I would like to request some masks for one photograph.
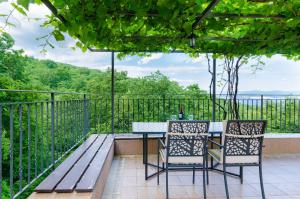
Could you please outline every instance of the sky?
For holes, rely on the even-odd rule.
[[[110,53],[88,52],[83,53],[79,48],[75,50],[71,49],[76,43],[75,39],[71,38],[67,35],[65,35],[66,40],[62,42],[57,42],[52,37],[49,41],[56,47],[53,49],[47,45],[47,53],[42,53],[43,47],[41,46],[45,43],[45,39],[37,39],[50,34],[53,29],[50,27],[43,27],[42,25],[47,15],[50,15],[50,11],[43,5],[30,5],[28,15],[24,16],[14,11],[8,21],[16,25],[14,26],[5,27],[5,31],[11,34],[15,41],[14,49],[23,49],[25,54],[40,59],[49,59],[82,67],[104,70],[110,67],[111,57]],[[192,84],[198,84],[201,89],[208,90],[211,77],[207,69],[207,61],[205,57],[191,58],[187,55],[179,53],[166,54],[156,53],[148,57],[127,56],[125,59],[115,61],[115,68],[119,71],[127,71],[130,77],[140,77],[148,75],[158,70],[172,80],[177,81],[180,85],[185,86]],[[250,64],[243,66],[240,75],[240,91],[281,91],[300,92],[300,62],[289,60],[279,55],[276,55],[271,58],[267,58],[263,57],[262,60],[265,64],[262,69],[254,72],[251,68]],[[0,3],[0,14],[8,14],[12,9],[8,2]],[[217,69],[219,73],[223,70],[220,65],[222,61],[219,60]],[[6,17],[0,17],[0,26],[3,27],[3,23]],[[218,90],[222,89],[219,86]]]

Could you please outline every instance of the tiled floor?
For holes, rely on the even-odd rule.
[[[125,199],[148,199],[165,198],[165,174],[161,174],[160,186],[156,182],[156,177],[152,178],[147,181],[144,180],[144,169],[141,156],[123,156],[121,157],[115,157],[112,166],[104,192],[103,199],[110,199],[120,198]],[[264,180],[266,198],[275,199],[300,199],[300,155],[273,157],[265,158],[263,166]],[[201,171],[196,172],[196,181],[194,185],[192,183],[192,171],[171,171],[169,179],[169,188],[170,198],[186,199],[191,198],[203,198],[202,175]],[[249,167],[244,169],[244,184],[240,185],[239,178],[228,177],[230,198],[234,199],[241,198],[254,199],[261,198],[258,171],[257,167]],[[225,194],[223,176],[219,173],[209,172],[210,183],[207,187],[207,198],[225,198]],[[232,171],[239,171],[235,167]],[[156,157],[150,157],[154,160]]]

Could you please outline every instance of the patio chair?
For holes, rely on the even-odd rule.
[[[193,169],[193,184],[195,181],[195,168],[202,168],[203,172],[203,182],[204,198],[206,198],[206,189],[205,176],[208,176],[207,169],[208,164],[207,163],[207,143],[208,137],[209,121],[168,121],[168,130],[166,134],[166,138],[165,143],[162,139],[158,139],[158,146],[157,165],[158,163],[157,172],[157,184],[159,184],[159,173],[164,170],[166,171],[166,198],[168,199],[169,194],[168,185],[168,172],[170,168],[185,169]],[[163,170],[160,171],[160,158],[162,159],[163,165]]]
[[[224,123],[224,131],[222,135],[222,144],[221,144],[209,139],[209,142],[211,142],[218,146],[221,149],[209,149],[208,154],[215,160],[219,163],[223,165],[224,183],[225,184],[226,198],[229,199],[229,196],[227,180],[227,167],[239,167],[239,174],[236,175],[240,177],[241,185],[243,182],[243,166],[259,166],[259,173],[262,198],[265,198],[262,173],[262,155],[263,141],[266,124],[266,121],[260,120],[243,120],[230,120]]]

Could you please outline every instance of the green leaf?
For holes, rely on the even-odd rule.
[[[76,46],[80,48],[84,47],[83,46],[82,43],[78,41],[77,43],[76,41]]]
[[[192,24],[188,22],[186,23],[185,24],[184,22],[183,27],[186,33],[190,34],[192,31]]]
[[[34,4],[35,3],[39,5],[42,3],[41,0],[34,0]]]
[[[56,41],[63,41],[65,38],[63,34],[59,31],[58,30],[54,30],[52,33],[53,36],[55,37]]]
[[[27,16],[27,15],[24,9],[18,6],[18,5],[14,3],[10,4],[20,13],[26,16]]]
[[[28,10],[29,6],[30,0],[17,0],[17,3],[23,7]]]

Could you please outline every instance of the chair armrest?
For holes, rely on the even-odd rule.
[[[208,141],[220,147],[221,148],[225,147],[223,146],[225,145],[222,145],[219,143],[210,139],[208,139]]]

